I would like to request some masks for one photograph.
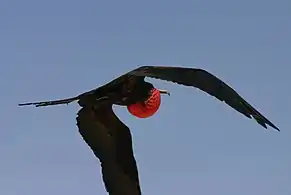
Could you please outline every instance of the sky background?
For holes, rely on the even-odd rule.
[[[30,0],[0,0],[0,75],[1,103],[0,116],[1,120],[0,153],[0,195],[99,194],[106,194],[100,172],[100,166],[98,161],[78,133],[75,119],[79,106],[75,103],[70,105],[41,108],[27,107],[16,107],[19,102],[46,100],[70,97],[102,85],[111,80],[141,65],[171,65],[204,68],[225,81],[238,91],[241,95],[281,129],[280,134],[272,129],[265,130],[254,121],[247,118],[207,94],[193,88],[181,86],[163,81],[148,79],[157,87],[171,91],[171,97],[164,96],[159,112],[151,118],[140,120],[130,115],[125,108],[114,107],[115,113],[131,128],[143,195],[197,195],[291,195],[291,131],[290,127],[291,65],[291,1],[287,0],[201,1],[180,0],[140,1],[52,0],[48,1]]]

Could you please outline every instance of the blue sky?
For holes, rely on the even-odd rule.
[[[75,118],[78,108],[77,104],[44,108],[16,107],[19,102],[54,99],[73,96],[104,84],[114,78],[140,65],[156,64],[185,66],[203,68],[213,73],[231,85],[245,98],[280,128],[282,132],[278,133],[271,129],[265,130],[258,125],[207,94],[195,89],[157,80],[150,79],[157,87],[169,90],[172,95],[163,97],[161,108],[155,116],[142,120],[137,119],[130,115],[125,108],[114,107],[117,114],[132,130],[135,154],[138,165],[143,194],[147,195],[176,194],[255,195],[291,195],[291,141],[290,116],[291,28],[291,2],[287,0],[203,1],[164,1],[106,1],[54,0],[48,1],[26,0],[2,0],[0,4],[1,105],[0,168],[0,194],[6,195],[95,194],[106,194],[101,177],[99,164],[78,133]]]

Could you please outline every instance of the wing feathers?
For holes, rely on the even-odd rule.
[[[78,113],[77,120],[77,124],[80,133],[84,140],[88,145],[101,163],[102,171],[102,176],[107,192],[111,195],[120,195],[124,194],[141,195],[141,192],[139,183],[138,172],[135,159],[133,153],[131,136],[129,130],[116,116],[113,112],[111,105],[96,109],[88,107],[83,107]]]
[[[249,118],[253,117],[259,124],[265,128],[267,128],[266,124],[267,124],[279,131],[278,127],[277,127],[252,106],[244,99],[232,88],[224,82],[212,74],[202,69],[175,67],[151,66],[142,66],[128,73],[131,75],[154,78],[173,82],[179,84],[187,86],[192,86],[197,88],[209,94],[226,103],[234,109]]]

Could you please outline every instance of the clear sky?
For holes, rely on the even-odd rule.
[[[75,118],[79,106],[75,103],[70,105],[41,108],[27,107],[16,107],[19,102],[46,100],[73,96],[104,84],[114,78],[140,65],[161,64],[204,68],[218,76],[229,84],[281,129],[280,134],[272,129],[265,130],[254,121],[247,118],[207,94],[195,89],[157,80],[149,79],[158,87],[171,91],[171,97],[164,96],[160,111],[150,119],[139,120],[130,115],[125,108],[114,107],[117,114],[131,129],[142,189],[144,195],[195,195],[291,195],[291,131],[290,127],[291,67],[291,11],[291,1],[287,0],[201,1],[186,1],[160,0],[137,1],[55,0],[46,1],[32,0],[0,0],[0,70],[1,108],[0,112],[1,124],[0,149],[0,195],[102,194],[106,194],[101,176],[99,163],[78,133]]]

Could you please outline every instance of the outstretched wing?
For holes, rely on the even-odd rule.
[[[84,140],[88,145],[99,160],[102,168],[102,176],[106,190],[111,195],[119,195],[124,194],[137,195],[141,195],[137,165],[133,152],[131,135],[128,127],[121,122],[114,113],[112,109],[112,105],[104,105],[98,108],[86,107],[82,107],[77,116],[77,124],[80,133]]]
[[[267,128],[266,124],[267,124],[279,131],[280,131],[277,127],[252,106],[245,100],[232,88],[224,82],[215,76],[205,70],[192,68],[174,67],[152,66],[142,66],[128,73],[130,75],[148,77],[170,81],[187,86],[193,86],[202,90],[222,101],[223,101],[236,110],[244,115],[249,118],[253,117],[259,124],[265,128]]]

